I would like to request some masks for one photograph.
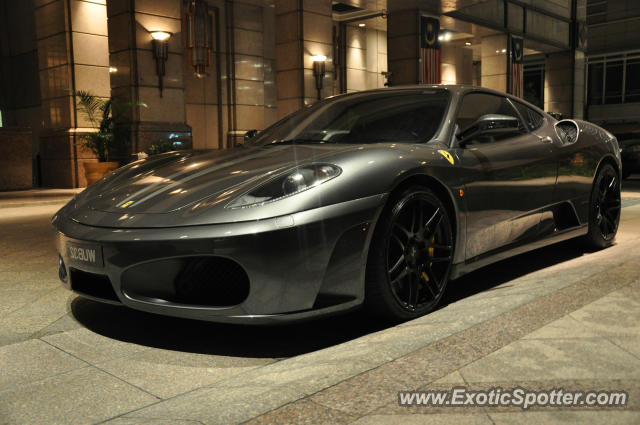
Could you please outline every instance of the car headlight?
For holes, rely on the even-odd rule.
[[[285,174],[279,176],[256,188],[240,196],[226,206],[230,208],[257,206],[276,201],[302,192],[317,186],[338,176],[342,171],[338,166],[327,164],[314,164],[300,167],[299,167]]]

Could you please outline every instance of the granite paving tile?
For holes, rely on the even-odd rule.
[[[165,399],[202,387],[209,385],[266,364],[273,363],[275,359],[261,359],[218,356],[157,349],[151,349],[111,361],[96,364],[96,366],[159,397]]]
[[[73,330],[44,336],[41,339],[58,348],[63,351],[73,355],[91,364],[94,364],[99,362],[127,356],[140,351],[148,350],[149,347],[121,341],[106,337],[98,334],[86,328],[81,328]]]
[[[230,386],[222,384],[196,390],[144,408],[130,413],[125,417],[132,418],[174,418],[197,421],[207,425],[239,423],[251,419],[275,409],[283,405],[302,398],[304,394],[291,387],[283,386],[259,386],[255,385],[239,386]]]
[[[354,421],[356,417],[337,410],[325,407],[313,402],[308,399],[304,399],[296,403],[288,404],[245,423],[242,425],[288,425],[292,424],[301,425],[340,425],[347,424]]]
[[[548,379],[589,379],[608,378],[612,379],[633,378],[640,378],[640,360],[608,341],[599,339],[530,339],[516,341],[499,350],[460,369],[461,374],[467,382],[496,381],[512,381],[531,380],[544,376]]]
[[[342,382],[334,386],[319,392],[309,398],[312,401],[324,406],[357,416],[361,416],[385,404],[391,399],[397,397],[397,392],[405,389],[402,382],[398,381],[383,368],[378,368]]]
[[[9,388],[15,385],[34,381],[75,369],[86,367],[86,363],[42,341],[34,339],[0,347],[0,363],[1,367],[0,380],[0,390]]]
[[[19,386],[0,392],[0,416],[4,424],[10,425],[40,425],[72,424],[76,425],[96,423],[155,402],[156,398],[96,368],[90,366]]]
[[[640,412],[622,411],[591,411],[589,412],[561,411],[556,412],[492,413],[489,416],[495,425],[537,425],[541,424],[552,425],[579,425],[588,424],[611,425],[637,425],[640,421]]]
[[[352,423],[354,425],[396,425],[400,424],[407,425],[449,425],[453,424],[460,425],[493,425],[493,423],[487,414],[442,414],[438,415],[430,414],[414,414],[410,415],[406,414],[388,415],[372,415],[363,417]]]

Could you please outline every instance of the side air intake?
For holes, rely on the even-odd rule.
[[[577,125],[574,121],[570,120],[563,120],[556,123],[555,126],[556,131],[561,140],[564,145],[569,145],[574,143],[577,141],[579,133],[579,129]]]

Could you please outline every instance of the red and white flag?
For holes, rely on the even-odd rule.
[[[518,97],[522,97],[523,95],[523,38],[511,36],[511,82],[510,93]]]
[[[421,55],[422,69],[421,82],[427,84],[439,84],[441,80],[440,65],[441,67],[439,35],[439,20],[433,17],[421,16],[421,50],[420,48]]]

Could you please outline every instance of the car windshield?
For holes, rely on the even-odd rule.
[[[250,145],[291,144],[322,144],[327,143],[360,144],[389,142],[400,143],[424,143],[432,139],[440,127],[449,104],[450,94],[444,89],[417,89],[385,92],[364,92],[325,100],[295,113],[276,123],[249,141]]]

